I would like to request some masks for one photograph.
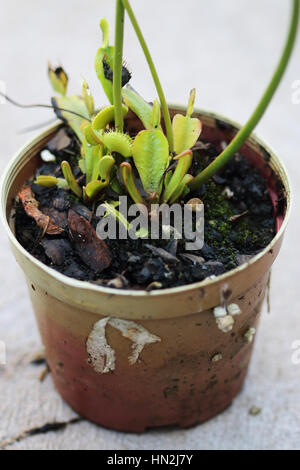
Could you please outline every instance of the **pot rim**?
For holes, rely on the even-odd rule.
[[[1,178],[0,183],[1,190],[0,197],[0,218],[6,230],[9,240],[19,252],[39,268],[46,272],[49,276],[70,287],[107,294],[117,295],[121,297],[142,297],[146,298],[153,297],[161,297],[188,291],[188,290],[201,289],[214,284],[227,281],[236,274],[243,271],[263,258],[281,238],[286,228],[290,216],[292,200],[290,179],[284,165],[280,160],[274,150],[253,132],[247,143],[256,143],[264,149],[270,154],[272,160],[280,171],[277,175],[284,185],[286,201],[286,212],[281,226],[276,235],[268,245],[248,262],[241,265],[213,279],[206,279],[202,281],[188,284],[183,286],[167,288],[160,290],[154,290],[150,292],[143,290],[136,290],[116,289],[108,287],[95,285],[90,282],[77,280],[69,277],[45,265],[30,254],[17,240],[9,224],[6,213],[7,201],[7,195],[12,183],[9,179],[10,174],[17,166],[19,161],[28,151],[31,147],[56,129],[62,123],[58,120],[54,124],[48,127],[41,133],[21,147],[7,165]],[[238,130],[242,127],[240,124],[218,113],[211,112],[198,108],[193,113],[198,113],[210,118],[224,121]],[[169,103],[169,107],[178,110],[186,110],[184,106]]]

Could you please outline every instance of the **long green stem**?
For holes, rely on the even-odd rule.
[[[248,121],[237,134],[230,144],[226,148],[205,170],[198,174],[190,184],[190,188],[194,189],[204,183],[222,168],[233,156],[241,147],[249,137],[265,112],[280,82],[288,64],[296,39],[299,19],[299,0],[292,0],[293,5],[292,14],[288,36],[285,45],[282,55],[272,78],[258,105]]]
[[[160,101],[163,115],[165,123],[167,136],[171,153],[174,149],[174,143],[172,126],[168,106],[165,97],[158,75],[153,61],[149,50],[141,30],[139,26],[136,18],[130,5],[128,0],[121,0],[124,6],[130,19],[139,41],[149,66]]]
[[[116,10],[115,33],[115,45],[114,54],[113,77],[113,93],[115,112],[115,126],[117,130],[123,132],[123,121],[122,98],[121,92],[122,88],[122,75],[123,55],[124,21],[124,8],[122,0],[116,0]]]

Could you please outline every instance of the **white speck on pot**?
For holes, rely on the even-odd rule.
[[[222,332],[226,333],[232,330],[234,323],[234,318],[230,315],[225,315],[227,316],[223,316],[216,319],[216,322],[218,327]]]
[[[52,162],[56,161],[56,157],[48,150],[43,150],[40,155],[41,155],[41,159],[45,162]]]
[[[252,327],[247,330],[247,331],[244,335],[245,340],[249,343],[251,343],[253,340],[254,336],[256,332],[256,329],[253,327]]]
[[[216,318],[225,317],[227,314],[225,307],[217,306],[219,307],[215,307],[213,312],[215,317]]]
[[[242,313],[242,312],[240,308],[237,304],[230,304],[227,308],[228,314],[232,316],[239,315]]]
[[[219,353],[215,354],[211,359],[211,362],[217,362],[221,360],[222,360],[223,357],[221,353]]]

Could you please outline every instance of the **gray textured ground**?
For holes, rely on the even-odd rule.
[[[270,142],[284,161],[292,178],[294,190],[294,212],[280,257],[273,269],[271,315],[264,312],[257,339],[256,348],[246,385],[232,407],[214,420],[190,430],[157,431],[138,436],[111,432],[86,422],[69,425],[63,431],[30,437],[12,445],[11,449],[290,449],[300,449],[300,366],[292,363],[292,342],[300,340],[299,259],[299,230],[300,184],[299,143],[300,105],[292,104],[292,83],[300,77],[299,57],[300,41],[284,81],[258,130],[258,134]],[[286,30],[289,2],[285,0],[188,0],[184,2],[172,0],[132,0],[132,5],[141,20],[170,102],[186,102],[188,91],[196,85],[198,91],[197,106],[220,112],[242,122],[246,120],[272,71]],[[53,0],[49,2],[34,0],[0,0],[0,80],[6,81],[8,93],[23,102],[47,102],[50,92],[45,73],[47,60],[62,61],[71,76],[70,89],[78,92],[80,76],[84,75],[90,82],[99,103],[103,103],[104,97],[93,71],[93,58],[100,39],[98,21],[103,15],[113,20],[113,3],[102,0]],[[0,230],[0,339],[7,344],[7,365],[0,367],[0,442],[20,434],[24,430],[53,421],[66,421],[76,416],[55,392],[49,376],[40,384],[38,377],[43,368],[28,365],[28,355],[41,347],[22,275],[9,250],[5,234]],[[43,110],[25,111],[0,104],[0,171],[16,150],[34,134],[20,135],[19,130],[52,117],[51,113]],[[134,74],[133,84],[149,100],[153,98],[154,91],[149,73],[144,71],[144,59],[136,43],[132,28],[127,28],[125,54]],[[247,412],[253,404],[262,407],[262,413],[251,417]]]

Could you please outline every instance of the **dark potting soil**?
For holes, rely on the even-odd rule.
[[[27,251],[39,260],[59,272],[76,279],[116,288],[145,289],[175,287],[203,280],[208,277],[220,275],[247,261],[269,244],[275,234],[275,228],[272,203],[264,180],[258,171],[250,165],[244,156],[238,153],[219,175],[215,176],[210,182],[185,197],[185,202],[194,197],[199,198],[203,201],[205,209],[205,244],[201,250],[186,252],[185,247],[186,240],[153,240],[149,239],[105,240],[112,258],[108,267],[102,270],[93,258],[93,251],[101,255],[103,247],[91,240],[91,245],[84,250],[76,241],[69,226],[71,213],[76,221],[84,221],[83,226],[87,233],[91,233],[90,225],[95,228],[100,219],[95,216],[96,204],[88,208],[70,192],[56,188],[43,188],[34,184],[33,179],[29,182],[35,199],[39,204],[39,210],[51,218],[52,222],[63,229],[62,233],[55,235],[43,234],[42,228],[38,227],[34,219],[28,216],[20,201],[16,201],[15,225],[17,239]],[[84,179],[77,165],[80,146],[72,131],[68,128],[62,127],[58,135],[48,143],[47,147],[56,157],[56,162],[42,163],[35,175],[52,175],[62,177],[60,166],[61,160],[68,160],[78,181],[84,183]],[[190,173],[195,175],[219,154],[211,143],[200,140],[195,146],[193,163]],[[119,198],[112,192],[109,199]]]

